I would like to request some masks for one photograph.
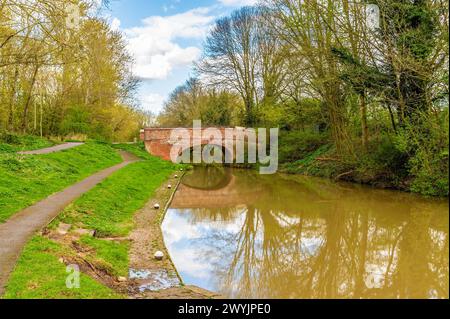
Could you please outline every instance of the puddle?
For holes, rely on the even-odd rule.
[[[169,272],[165,270],[158,270],[136,269],[129,269],[129,280],[135,280],[139,283],[138,288],[139,292],[150,291],[157,291],[180,286],[180,281],[177,275],[173,272]]]

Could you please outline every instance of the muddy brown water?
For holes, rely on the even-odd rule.
[[[163,221],[164,240],[173,261],[184,283],[198,286],[234,298],[449,298],[449,199],[431,199],[412,194],[343,183],[334,183],[324,179],[285,175],[262,176],[253,171],[221,168],[199,168],[186,174]]]

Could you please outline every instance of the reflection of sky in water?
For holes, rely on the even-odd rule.
[[[217,289],[214,279],[214,270],[212,265],[219,262],[224,264],[228,263],[223,259],[232,254],[236,247],[228,245],[224,246],[222,250],[208,249],[205,246],[212,234],[218,234],[225,237],[236,237],[244,221],[245,213],[237,213],[236,218],[225,221],[196,221],[194,224],[190,219],[192,215],[183,210],[169,209],[164,220],[162,227],[165,243],[177,268],[178,271],[186,284],[193,284],[208,289],[213,290]],[[205,257],[205,247],[209,251]]]
[[[255,218],[253,227],[248,225],[248,211],[241,207],[232,210],[225,221],[219,216],[212,217],[207,209],[200,211],[193,209],[169,209],[162,225],[164,240],[173,261],[185,284],[195,285],[230,297],[277,298],[277,294],[271,295],[273,289],[278,290],[278,283],[259,282],[261,275],[266,272],[267,265],[263,262],[269,260],[282,276],[287,276],[292,280],[303,277],[305,272],[313,271],[310,267],[312,261],[319,257],[326,246],[325,236],[327,227],[324,220],[316,219],[314,224],[304,221],[305,229],[309,225],[314,231],[304,231],[300,238],[295,230],[301,222],[300,218],[289,216],[282,213],[274,214],[270,212],[274,219],[284,243],[274,249],[264,247],[264,229],[259,218]],[[394,280],[399,257],[398,250],[392,251],[389,245],[376,244],[367,252],[363,278],[365,288],[378,290]],[[236,254],[242,247],[242,242],[251,243],[250,260],[256,263],[249,269],[250,277],[255,279],[242,296],[243,270],[246,266],[242,255]],[[449,251],[443,245],[446,241],[446,233],[430,230],[429,233],[435,245],[444,251]],[[338,282],[337,292],[343,296],[349,295],[354,280],[350,277]],[[433,286],[427,286],[423,297],[436,298],[443,296]],[[370,234],[378,234],[384,237],[388,232],[373,225],[367,229]],[[301,291],[294,285],[285,291],[286,295],[294,297]],[[254,230],[253,235],[244,239],[243,231],[246,227]],[[445,281],[448,277],[448,269],[444,268],[442,276]],[[344,265],[352,263],[350,259],[340,258]],[[430,264],[430,268],[439,273],[441,271]],[[345,249],[346,244],[342,243],[338,247]],[[331,271],[337,273],[341,270],[337,268]],[[237,258],[234,266],[232,266],[233,258]],[[411,260],[417,263],[417,256]],[[297,242],[297,247],[291,244]],[[388,271],[390,263],[392,267]]]
[[[190,284],[214,291],[220,292],[223,288],[222,283],[218,282],[218,278],[223,278],[228,270],[239,244],[239,235],[244,225],[247,211],[240,208],[235,210],[232,218],[226,220],[217,220],[213,221],[207,218],[200,220],[192,220],[195,216],[195,210],[172,209],[168,210],[162,226],[164,240],[178,271],[186,284]],[[298,250],[303,252],[306,259],[316,254],[324,239],[311,237],[303,238],[299,244]],[[255,235],[253,245],[254,253],[257,259],[262,259],[263,247],[262,249],[263,232],[260,227]],[[300,219],[286,216],[281,219],[278,215],[277,221],[281,227],[288,227],[299,223]],[[282,261],[290,264],[292,250],[283,252],[281,247]],[[240,261],[239,266],[243,266]],[[228,288],[233,289],[232,285]]]
[[[448,297],[448,245],[448,201],[434,201],[403,193],[347,185],[331,184],[325,180],[307,179],[292,180],[281,176],[268,179],[253,176],[247,171],[233,171],[235,178],[226,189],[207,191],[185,187],[177,192],[178,200],[167,213],[162,226],[165,242],[171,257],[184,282],[217,292],[227,297],[246,298],[431,298]],[[263,186],[256,190],[255,184]]]

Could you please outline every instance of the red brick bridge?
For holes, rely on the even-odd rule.
[[[234,160],[234,146],[236,145],[236,141],[242,141],[246,142],[245,138],[249,132],[246,128],[242,128],[238,127],[234,128],[215,127],[196,129],[202,134],[194,134],[194,128],[146,128],[140,131],[140,139],[144,142],[146,150],[152,155],[159,157],[165,160],[171,160],[170,155],[172,146],[176,141],[172,140],[172,134],[173,130],[187,130],[190,140],[185,142],[189,147],[181,151],[179,155],[187,149],[191,148],[195,145],[206,145],[211,143],[212,139],[211,129],[215,130],[221,134],[222,144],[224,151],[232,154]],[[235,134],[232,136],[226,135],[226,130],[234,130]],[[255,136],[255,141],[258,139]]]

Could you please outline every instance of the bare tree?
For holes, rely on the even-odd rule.
[[[206,41],[204,58],[197,64],[197,70],[203,75],[207,77],[208,84],[237,91],[241,96],[245,105],[246,115],[246,124],[252,124],[256,122],[255,109],[258,101],[257,88],[257,72],[259,55],[259,48],[258,41],[259,39],[257,18],[258,10],[253,7],[244,7],[234,12],[230,17],[225,17],[218,20]]]

